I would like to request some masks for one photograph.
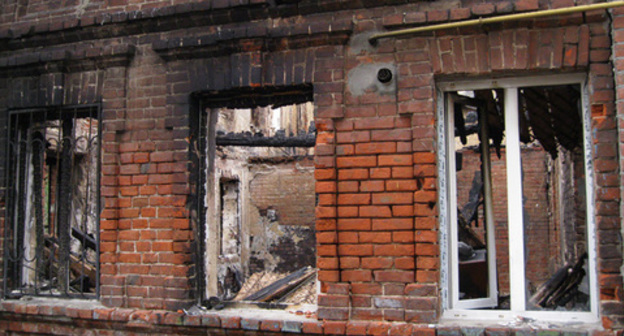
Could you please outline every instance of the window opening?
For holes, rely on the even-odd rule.
[[[201,185],[204,204],[200,207],[205,230],[205,298],[204,305],[216,308],[248,302],[271,307],[283,307],[289,304],[314,304],[316,299],[315,274],[315,209],[314,148],[315,143],[314,108],[311,102],[311,91],[306,87],[303,95],[290,92],[270,92],[259,95],[254,92],[237,99],[235,94],[230,102],[211,100],[209,96],[204,102],[208,106],[202,109],[203,130],[199,137],[204,144],[203,151],[206,181]]]
[[[594,257],[590,200],[592,196],[587,177],[591,171],[585,142],[587,122],[584,111],[582,85],[556,82],[539,86],[518,85],[512,80],[508,86],[492,86],[479,82],[473,90],[467,84],[464,91],[453,88],[445,93],[446,146],[447,214],[448,237],[445,243],[448,248],[447,307],[450,312],[449,317],[474,316],[466,312],[476,309],[493,311],[492,317],[498,318],[512,314],[536,312],[539,318],[558,318],[554,311],[581,313],[573,318],[595,320],[596,314],[582,315],[596,311],[595,276],[588,266]]]
[[[7,198],[5,224],[4,265],[4,292],[6,297],[18,297],[24,295],[75,297],[96,297],[98,288],[99,228],[99,106],[82,106],[13,111],[9,112],[7,178]]]

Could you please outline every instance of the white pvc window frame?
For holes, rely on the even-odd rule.
[[[540,76],[464,81],[442,82],[437,84],[438,156],[438,165],[440,196],[440,218],[441,280],[442,320],[511,320],[519,317],[545,321],[562,322],[599,323],[598,304],[599,295],[597,285],[593,162],[591,152],[591,123],[588,105],[588,93],[585,73]],[[581,87],[581,103],[583,128],[586,193],[588,273],[590,292],[590,312],[562,311],[526,311],[526,301],[525,280],[524,239],[509,239],[510,290],[511,304],[510,310],[477,309],[488,305],[490,299],[465,300],[459,301],[457,297],[459,285],[457,265],[457,246],[451,242],[456,241],[456,225],[451,225],[456,218],[455,158],[453,118],[451,117],[452,101],[450,92],[492,89],[503,89],[505,97],[505,129],[508,202],[509,237],[523,237],[522,193],[512,190],[522,190],[520,147],[518,123],[518,90],[523,87],[577,84]],[[496,281],[496,276],[490,276],[490,282]],[[487,266],[492,270],[490,259]],[[490,294],[496,295],[495,291],[490,290]]]
[[[452,302],[452,307],[467,309],[471,309],[489,307],[494,307],[498,305],[495,233],[491,198],[486,198],[484,215],[487,228],[486,243],[487,249],[488,285],[488,297],[462,300],[459,299],[459,271],[458,248],[457,244],[449,244],[449,251],[450,261],[449,268],[451,279],[449,290],[449,295]],[[448,171],[446,175],[448,183],[448,189],[452,193],[448,199],[449,209],[457,209],[457,198],[455,192],[457,189],[456,168],[455,155],[452,159],[448,160]],[[446,135],[447,139],[454,139],[454,117],[455,95],[451,94],[446,94],[446,114],[447,118],[446,123]],[[483,167],[484,190],[491,189],[489,157]],[[458,240],[458,229],[457,225],[449,225],[449,239],[454,242]],[[458,219],[457,216],[457,211],[448,211],[449,223],[456,223]],[[454,141],[447,141],[448,153],[455,153]],[[489,156],[489,146],[488,142],[483,142],[482,152]]]

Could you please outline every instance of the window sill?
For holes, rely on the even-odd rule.
[[[539,313],[539,318],[532,316],[521,315],[506,311],[485,311],[481,310],[469,311],[464,310],[462,311],[447,311],[443,313],[438,323],[439,327],[450,328],[456,327],[487,328],[526,329],[555,330],[586,331],[597,331],[604,330],[601,321],[594,315],[590,313],[576,314],[569,314],[555,311],[551,312],[531,312],[526,315],[531,315],[531,313]]]
[[[197,327],[235,329],[281,332],[309,333],[323,329],[323,324],[316,319],[316,305],[300,306],[293,306],[283,310],[242,307],[233,307],[220,310],[207,310],[196,307],[175,312],[171,311],[105,307],[98,300],[67,299],[29,297],[14,300],[12,299],[0,300],[0,316],[6,314],[34,315],[44,320],[54,321],[67,318],[108,322],[112,321],[124,323],[129,327],[145,328],[160,327]]]
[[[316,320],[316,316],[317,306],[308,304],[302,305],[294,305],[283,308],[265,308],[254,303],[236,302],[228,302],[225,308],[218,310],[214,309],[210,310],[203,307],[195,306],[183,312],[186,314],[192,316],[217,315],[225,318],[237,316],[246,319],[268,319],[300,321],[300,322]]]

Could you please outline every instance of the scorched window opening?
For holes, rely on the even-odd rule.
[[[47,107],[25,110],[14,110],[9,112],[7,155],[4,262],[4,297],[11,298],[25,295],[42,296],[95,298],[98,294],[99,275],[99,233],[100,109],[98,105]]]
[[[201,223],[204,245],[204,305],[211,308],[255,302],[274,307],[286,306],[296,297],[297,303],[316,303],[315,273],[315,215],[314,148],[316,136],[311,86],[297,88],[253,91],[242,93],[230,92],[203,97],[199,115],[198,144],[199,203],[197,212]]]

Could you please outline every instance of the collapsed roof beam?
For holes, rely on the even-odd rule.
[[[248,132],[236,133],[220,134],[216,136],[216,145],[221,146],[233,146],[256,147],[315,147],[316,138],[315,133],[310,133],[294,136],[285,136],[278,133],[276,136],[266,137],[259,134],[252,134]]]

